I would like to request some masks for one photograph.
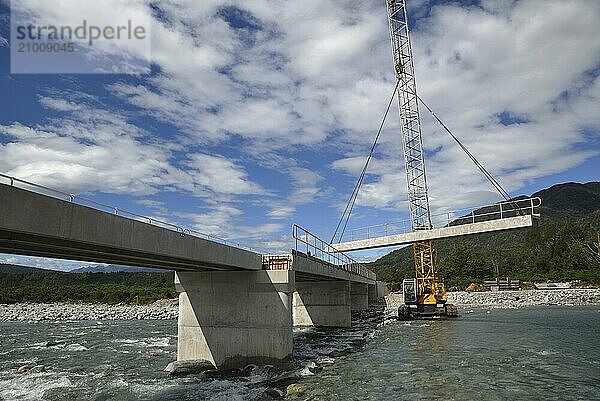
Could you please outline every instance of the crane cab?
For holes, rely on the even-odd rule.
[[[443,299],[437,299],[434,303],[426,302],[431,297],[425,294],[420,298],[417,279],[404,279],[402,285],[402,290],[405,303],[398,308],[398,320],[407,320],[413,317],[433,317],[437,316],[452,317],[457,317],[459,313],[455,305],[445,303],[445,291],[442,284],[442,289]]]

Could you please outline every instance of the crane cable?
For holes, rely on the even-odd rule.
[[[442,121],[428,105],[417,95],[418,99],[421,103],[460,147],[467,155],[479,169],[490,182],[499,193],[503,196],[506,201],[510,201],[512,199],[508,193],[501,185],[487,170],[475,157],[466,147],[451,131]]]
[[[343,226],[338,239],[338,243],[340,243],[346,228],[364,178],[368,166],[371,159],[390,109],[398,88],[400,81],[396,80],[396,85],[389,102],[373,144],[360,175],[355,185],[349,200],[342,214],[329,244],[333,244],[337,234],[343,222]],[[416,94],[417,99],[421,103],[467,155],[484,175],[492,185],[506,201],[511,201],[511,197],[508,193],[502,186],[487,170],[456,136],[444,123],[430,107]],[[516,202],[512,201],[517,207],[517,210],[521,213],[520,209],[516,204]]]
[[[342,214],[329,244],[333,243],[343,222],[343,227],[339,235],[338,243],[339,241],[340,243],[346,228],[355,203],[361,186],[366,173],[367,168],[371,159],[379,139],[381,133],[399,86],[400,81],[396,79],[396,84],[394,90],[388,103],[387,108],[381,122],[375,139],[360,175],[355,185],[351,195]]]

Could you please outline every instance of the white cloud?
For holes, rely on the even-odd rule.
[[[299,205],[323,199],[330,186],[344,193],[335,200],[349,196],[339,183],[330,181],[330,169],[348,174],[348,184],[359,174],[394,85],[384,3],[316,0],[299,2],[241,1],[160,1],[161,17],[153,17],[153,58],[159,72],[137,82],[119,80],[106,86],[109,92],[140,109],[140,113],[177,128],[176,138],[169,141],[153,138],[123,115],[89,98],[83,102],[55,95],[40,97],[41,104],[62,116],[36,126],[9,123],[1,128],[8,142],[0,145],[0,169],[51,185],[67,182],[76,191],[104,190],[119,193],[149,194],[180,189],[201,199],[207,211],[189,218],[200,228],[229,236],[229,223],[243,219],[244,198],[256,194],[271,219],[291,218]],[[408,4],[422,19],[411,22],[419,93],[509,191],[517,191],[533,179],[570,169],[599,153],[588,145],[596,142],[600,128],[600,81],[596,70],[600,64],[599,3],[586,1],[534,1],[484,1],[479,7],[424,1]],[[431,118],[422,116],[430,197],[434,211],[497,200],[484,178]],[[406,188],[397,111],[394,103],[358,200],[358,206],[405,211]],[[248,159],[289,178],[289,183],[266,184],[249,173]],[[313,168],[301,162],[285,164],[286,160],[302,158],[306,152],[331,155],[337,160],[327,166],[318,160]],[[277,232],[278,223],[265,223],[261,232]],[[501,116],[519,117],[519,123],[504,125]],[[227,12],[236,12],[236,25],[224,17]],[[219,154],[234,154],[230,159]]]
[[[187,156],[190,160],[189,165],[192,169],[190,173],[195,183],[209,189],[217,194],[236,195],[264,195],[268,193],[257,184],[252,182],[247,179],[247,174],[242,167],[236,165],[231,161],[221,156],[204,154],[193,154]]]
[[[30,128],[17,123],[6,126],[0,126],[0,133],[9,141],[0,145],[0,170],[6,174],[30,181],[76,193],[101,190],[105,192],[143,195],[156,192],[159,186],[173,183],[167,172],[172,169],[168,163],[169,153],[154,145],[143,144],[130,137],[118,135],[110,137],[110,130],[118,127],[96,126],[66,120],[65,128],[80,131],[82,135],[66,136],[44,127]],[[101,132],[96,140],[90,139],[98,132],[93,129],[98,128]]]
[[[295,166],[287,169],[287,173],[290,177],[291,191],[286,197],[284,201],[279,201],[271,202],[271,210],[267,213],[267,217],[274,219],[286,219],[291,217],[296,211],[296,207],[300,205],[313,203],[322,198],[324,191],[319,185],[324,179],[320,174],[305,168]]]
[[[411,30],[420,95],[428,102],[480,160],[509,191],[517,190],[533,179],[567,170],[598,154],[600,150],[589,147],[590,135],[597,137],[600,124],[598,109],[598,77],[592,71],[600,65],[600,38],[594,32],[600,20],[600,4],[582,1],[564,2],[546,2],[543,8],[535,1],[484,2],[484,7],[462,7],[456,4],[434,6],[428,18],[418,21],[418,29]],[[457,146],[422,109],[428,180],[433,209],[458,208],[497,200],[499,196]],[[381,176],[359,198],[359,204],[383,208],[399,206],[406,195],[400,169],[392,168],[387,171],[378,170],[374,162],[369,172]],[[360,171],[365,158],[346,157],[333,163],[333,168],[345,170],[356,177]],[[503,113],[521,117],[521,123],[504,125],[498,117]],[[387,161],[391,155],[389,147],[379,145],[379,149]]]
[[[105,265],[107,264],[79,261],[73,261],[27,256],[4,254],[0,254],[0,263],[12,264],[26,266],[30,266],[45,269],[63,271],[68,271],[87,266],[94,266]]]
[[[130,20],[134,27],[141,26],[144,30],[144,40],[131,40],[132,35],[124,35],[122,40],[109,40],[101,38],[94,41],[92,46],[88,46],[90,35],[87,30],[84,38],[79,38],[77,34],[69,37],[69,41],[83,46],[77,48],[77,53],[73,57],[79,57],[80,53],[84,53],[81,57],[81,62],[95,60],[96,65],[101,71],[112,72],[126,72],[147,73],[148,68],[135,62],[150,63],[151,10],[145,0],[134,0],[126,2],[115,0],[105,0],[101,2],[90,0],[62,0],[58,3],[41,0],[22,0],[11,2],[11,17],[20,23],[41,27],[49,26],[60,27],[67,26],[73,29],[83,25],[84,20],[89,30],[93,26],[104,31],[104,27],[112,27],[115,32],[114,36],[123,34],[115,27],[126,26]],[[65,64],[64,68],[70,68],[69,62]],[[41,31],[43,36],[49,31]]]

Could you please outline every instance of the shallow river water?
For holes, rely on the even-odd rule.
[[[377,323],[376,319],[363,319],[351,329],[304,329],[295,331],[295,361],[282,366],[249,366],[241,371],[222,372],[205,377],[170,378],[161,370],[176,357],[176,321],[98,321],[39,323],[0,323],[0,400],[275,400],[291,383],[297,383],[300,393],[287,399],[319,400],[600,400],[600,306],[575,307],[531,307],[514,310],[484,309],[463,310],[459,319]],[[18,368],[26,364],[43,365],[44,371],[17,373]]]

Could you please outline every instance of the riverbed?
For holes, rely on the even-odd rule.
[[[314,400],[519,400],[552,399],[569,400],[596,399],[600,391],[600,343],[596,340],[600,327],[600,305],[582,306],[533,306],[516,309],[498,309],[483,307],[463,310],[460,318],[401,322],[382,319],[375,314],[355,315],[354,327],[346,329],[307,328],[294,330],[294,361],[280,366],[248,366],[244,369],[182,378],[170,378],[162,369],[176,357],[176,320],[130,320],[0,322],[0,396],[1,400],[270,400],[275,399]]]

